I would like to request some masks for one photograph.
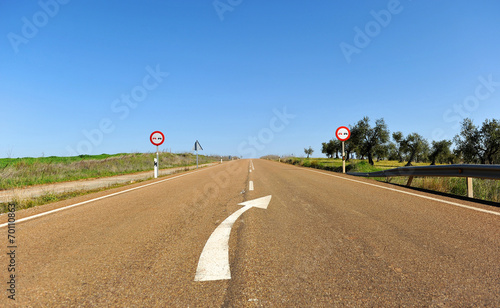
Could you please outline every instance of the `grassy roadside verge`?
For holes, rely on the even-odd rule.
[[[457,195],[463,197],[467,196],[467,188],[465,178],[444,177],[418,177],[413,180],[411,187],[413,187]],[[342,172],[342,159],[310,158],[311,159],[303,158],[290,157],[282,159],[280,162],[301,166],[331,171],[338,172]],[[494,202],[500,202],[500,181],[474,178],[473,180],[474,198]],[[404,166],[405,162],[389,161],[385,161],[375,162],[373,167],[366,160],[352,160],[346,163],[346,172],[372,172],[395,168]],[[386,177],[382,178],[371,178],[379,181],[401,185],[406,185],[408,177]],[[426,163],[413,163],[417,166],[422,165],[429,165]]]
[[[25,199],[17,198],[10,202],[0,203],[0,214],[8,212],[8,204],[15,204],[16,211],[50,203],[61,201],[85,195],[97,192],[104,191],[109,189],[121,187],[128,184],[116,184],[96,189],[88,190],[82,190],[60,193],[47,193],[38,197]]]
[[[0,203],[0,214],[8,212],[9,204],[15,204],[16,210],[26,209],[46,204],[65,200],[98,192],[104,191],[129,185],[130,184],[143,182],[149,180],[145,178],[146,179],[137,179],[129,183],[124,183],[114,184],[103,187],[92,189],[85,189],[67,192],[57,193],[52,192],[48,192],[44,194],[37,197],[29,198],[15,198],[13,201]],[[184,172],[191,170],[187,167],[174,171],[173,173],[164,175],[159,175],[159,177],[171,176],[172,175]]]
[[[129,154],[123,153],[111,155],[106,154],[98,155],[83,155],[71,157],[15,158],[17,159],[6,158],[0,159],[0,190],[4,190],[42,184],[54,183],[104,177],[134,173],[144,171],[153,170],[153,165],[154,153],[135,153]],[[160,160],[159,164],[161,169],[179,167],[190,166],[196,164],[196,156],[190,153],[175,154],[169,153],[160,153]],[[220,159],[220,157],[199,155],[199,163],[202,164],[214,162]]]

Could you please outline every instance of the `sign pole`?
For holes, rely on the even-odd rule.
[[[192,150],[196,151],[196,167],[198,170],[198,150],[203,150],[203,149],[198,141],[197,139]]]
[[[344,141],[342,141],[342,156],[343,172],[345,175],[345,154]]]
[[[157,178],[158,176],[158,172],[159,156],[158,147],[157,145],[156,157],[154,163],[154,178]]]

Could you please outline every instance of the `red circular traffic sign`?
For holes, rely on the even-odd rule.
[[[349,139],[351,134],[350,129],[344,126],[342,126],[337,129],[335,134],[338,140],[343,141],[345,141]]]
[[[150,137],[150,140],[152,144],[157,146],[161,145],[164,141],[165,138],[163,133],[159,131],[156,131],[152,133]]]

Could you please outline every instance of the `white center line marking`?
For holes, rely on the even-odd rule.
[[[245,212],[250,208],[255,207],[263,209],[267,209],[272,196],[267,196],[241,203],[238,205],[243,205],[244,207],[236,211],[223,221],[213,232],[207,242],[200,256],[197,269],[194,281],[207,281],[231,279],[231,276],[229,262],[229,240],[231,229],[235,221]]]
[[[253,181],[249,181],[249,191],[253,191],[254,189],[254,185]]]
[[[348,178],[335,175],[317,171],[313,170],[303,169],[308,171],[313,172],[346,180],[371,186],[378,187],[384,189],[401,193],[418,197],[431,200],[448,204],[468,209],[486,213],[500,216],[500,212],[497,212],[470,206],[436,198],[431,197],[417,194],[396,189],[379,185],[374,184],[361,181]]]

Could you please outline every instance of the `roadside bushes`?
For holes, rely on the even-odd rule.
[[[324,170],[336,172],[342,172],[342,165],[341,160],[337,161],[334,165],[326,163],[321,160],[291,157],[282,160],[282,162],[294,165]],[[352,160],[346,164],[346,173],[351,171],[356,172],[369,172],[381,170],[375,168],[365,161],[358,161]]]

